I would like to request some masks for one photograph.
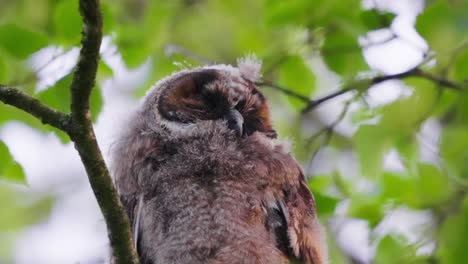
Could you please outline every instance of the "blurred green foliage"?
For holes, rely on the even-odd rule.
[[[362,82],[359,94],[352,99],[357,105],[337,122],[350,122],[357,128],[350,136],[334,131],[335,125],[325,129],[327,135],[312,136],[314,131],[330,125],[312,111],[306,114],[300,113],[307,103],[269,88],[262,88],[271,101],[274,122],[281,136],[293,139],[295,156],[305,165],[311,164],[309,184],[315,195],[319,215],[325,223],[339,216],[366,220],[371,231],[370,242],[376,248],[372,263],[438,263],[449,264],[468,263],[468,208],[467,204],[468,170],[468,92],[448,89],[430,80],[414,77],[403,81],[412,93],[385,105],[371,106],[364,103],[370,83]],[[111,0],[102,0],[105,34],[112,39],[127,66],[132,69],[147,61],[151,61],[151,70],[143,84],[134,94],[138,98],[158,79],[178,69],[174,61],[193,66],[204,64],[199,58],[222,63],[235,63],[235,59],[252,52],[263,60],[265,79],[306,97],[317,98],[317,91],[326,94],[336,91],[336,87],[319,87],[325,76],[337,76],[342,85],[358,81],[363,72],[373,72],[362,55],[365,48],[357,40],[370,31],[384,29],[391,31],[394,39],[400,37],[390,28],[397,14],[381,9],[363,9],[360,1],[258,0],[221,1],[217,0]],[[49,46],[62,47],[64,52],[79,46],[81,23],[76,0],[0,0],[0,83],[15,86],[62,111],[67,112],[70,98],[68,92],[71,74],[66,75],[54,85],[41,92],[34,91],[38,76],[26,59],[40,49]],[[468,75],[468,0],[435,0],[427,1],[427,6],[416,18],[415,29],[428,43],[430,51],[414,51],[434,55],[432,66],[422,66],[435,75],[466,86]],[[48,212],[50,201],[19,202],[29,195],[0,183],[0,230],[16,230],[38,220]],[[400,234],[388,234],[380,238],[373,233],[391,211],[400,208],[432,212],[432,223],[421,237],[411,242]],[[332,172],[318,175],[314,170],[314,153],[325,146],[337,156],[348,155],[359,170],[342,171],[334,163]],[[45,133],[53,132],[66,144],[69,140],[66,135],[49,127],[11,107],[0,104],[0,126],[10,121],[21,121]],[[0,181],[26,184],[21,167],[10,155],[6,146],[0,141]],[[333,230],[328,227],[331,263],[352,263],[351,253],[336,245]],[[440,139],[428,143],[422,140],[421,127],[427,119],[435,120],[441,126]],[[389,151],[396,151],[403,166],[397,173],[384,168],[383,162]],[[96,119],[103,103],[99,89],[95,89],[91,101],[92,116]],[[97,80],[112,77],[112,71],[102,62]],[[418,253],[419,247],[428,241],[433,242],[434,250],[429,253]],[[421,160],[421,152],[435,152],[436,160],[431,162]],[[316,66],[323,62],[324,70]],[[0,249],[0,256],[8,254]]]
[[[41,194],[36,194],[32,193],[23,187],[14,186],[13,184],[5,184],[4,182],[0,182],[0,199],[1,203],[0,216],[0,244],[2,245],[0,248],[0,263],[13,263],[14,243],[16,234],[24,228],[32,225],[47,218],[46,217],[50,214],[53,203],[53,197]],[[22,175],[21,169],[16,170],[7,172],[8,175]],[[14,178],[12,182],[24,181],[24,179],[18,179]],[[5,174],[5,171],[0,172]],[[1,157],[5,157],[3,154]]]

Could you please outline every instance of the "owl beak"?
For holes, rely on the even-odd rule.
[[[238,110],[234,109],[230,109],[228,113],[225,116],[225,118],[227,122],[228,127],[236,132],[237,136],[242,136],[243,132],[243,127],[244,119],[242,115],[240,114]]]

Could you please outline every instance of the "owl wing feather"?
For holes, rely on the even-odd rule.
[[[138,238],[139,219],[141,212],[141,201],[142,196],[140,196],[140,198],[135,194],[127,194],[125,195],[120,195],[120,199],[123,206],[126,211],[128,217],[131,225],[135,247],[137,246]]]
[[[145,125],[144,119],[134,116],[133,121],[122,136],[115,146],[114,157],[114,164],[113,168],[114,172],[114,182],[120,197],[121,202],[126,212],[129,219],[134,237],[134,242],[138,252],[139,219],[141,214],[141,210],[143,201],[144,188],[138,182],[138,176],[140,172],[144,171],[147,159],[152,159],[159,154],[159,141],[150,133],[144,133],[148,130]],[[158,164],[154,160],[151,164]],[[131,158],[130,163],[128,158]]]
[[[315,202],[311,192],[308,188],[305,178],[301,170],[299,168],[299,174],[295,177],[294,181],[285,183],[283,187],[283,197],[277,200],[275,206],[267,210],[267,221],[276,238],[278,248],[282,250],[290,259],[298,259],[307,264],[325,264],[327,261],[324,246],[322,229],[317,219]]]

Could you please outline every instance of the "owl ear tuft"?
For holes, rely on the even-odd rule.
[[[256,82],[260,80],[262,76],[260,72],[262,64],[261,60],[257,58],[257,56],[253,54],[249,54],[243,58],[237,59],[237,63],[241,76],[246,79],[252,82]]]

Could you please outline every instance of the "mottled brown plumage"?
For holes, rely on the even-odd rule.
[[[283,145],[274,143],[276,133],[271,127],[267,102],[254,84],[258,75],[259,68],[255,61],[240,61],[238,68],[225,65],[217,65],[179,72],[162,80],[149,91],[140,107],[129,122],[118,142],[114,152],[113,171],[117,188],[134,228],[133,232],[137,238],[137,248],[143,264],[195,264],[200,263],[215,264],[228,263],[263,264],[288,263],[292,259],[298,259],[308,264],[326,264],[326,252],[312,197],[299,166]]]

